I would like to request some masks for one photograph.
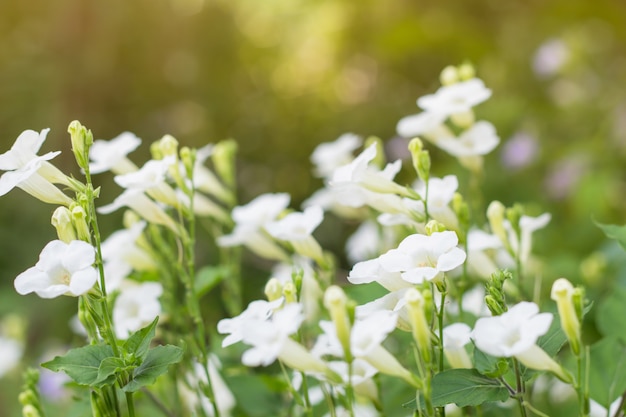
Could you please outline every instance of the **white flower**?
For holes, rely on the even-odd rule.
[[[22,295],[34,292],[42,298],[52,298],[62,295],[80,296],[90,290],[96,282],[98,274],[93,265],[95,258],[95,249],[86,242],[75,240],[68,244],[59,240],[55,240],[48,243],[43,249],[36,265],[17,276],[14,283],[16,291]]]
[[[159,299],[163,291],[162,284],[155,282],[145,282],[138,284],[127,281],[121,287],[121,292],[115,301],[113,312],[113,321],[117,338],[122,340],[128,338],[130,334],[142,328],[152,322],[161,312],[161,306]]]
[[[260,256],[283,261],[288,261],[289,257],[267,234],[264,228],[267,224],[276,219],[281,212],[286,209],[289,204],[290,198],[289,194],[283,193],[275,194],[264,194],[257,197],[246,205],[235,207],[232,212],[232,217],[236,224],[231,234],[221,236],[217,239],[217,243],[221,246],[231,246],[244,245]]]
[[[38,171],[39,174],[47,180],[53,183],[57,183],[69,186],[70,184],[67,176],[54,166],[47,161],[57,156],[60,151],[46,153],[40,157],[37,155],[50,129],[44,129],[39,133],[32,130],[26,130],[20,134],[13,145],[10,150],[0,155],[0,170],[9,171],[18,170],[25,167],[30,162],[35,159],[40,158],[43,160]]]
[[[423,112],[421,113],[404,117],[397,123],[396,130],[400,136],[408,138],[418,136],[423,136],[426,138],[435,138],[450,134],[450,130],[443,124],[446,118],[446,114]]]
[[[156,200],[173,207],[178,207],[180,203],[175,192],[166,182],[166,176],[170,167],[175,160],[173,156],[158,160],[149,160],[138,170],[123,174],[114,176],[115,182],[120,186],[126,189],[134,189],[143,191]]]
[[[418,234],[410,235],[401,242],[397,249],[393,249],[379,257],[380,263],[385,270],[392,272],[401,272],[402,278],[410,283],[419,284],[425,281],[430,281],[440,279],[443,273],[451,270],[459,266],[465,261],[466,255],[464,251],[457,247],[458,242],[457,233],[450,231],[436,232],[429,236]]]
[[[282,303],[284,299],[280,298],[271,302],[264,300],[258,300],[252,301],[240,315],[235,317],[220,320],[217,325],[217,329],[220,334],[228,334],[222,342],[222,347],[226,347],[243,340],[243,327],[246,322],[264,321],[269,319],[273,313]]]
[[[360,154],[349,164],[339,167],[333,173],[329,184],[333,187],[345,184],[351,184],[358,185],[372,191],[380,193],[396,193],[408,197],[406,188],[399,185],[391,180],[401,168],[401,161],[398,160],[393,163],[388,164],[382,171],[368,164],[376,157],[377,151],[377,146],[374,142]]]
[[[17,169],[6,172],[0,178],[0,196],[4,195],[17,186],[41,201],[52,204],[68,206],[74,202],[50,181],[39,174],[39,172],[46,160],[55,157],[59,152],[51,153],[38,157],[32,159],[24,165]]]
[[[381,345],[389,333],[396,328],[397,314],[384,310],[380,310],[362,318],[357,318],[350,332],[350,351],[353,356],[364,360],[383,373],[399,377],[411,384],[415,384],[412,376],[409,371],[404,368],[392,354]],[[318,338],[314,351],[319,355],[343,356],[343,349],[338,337],[334,322],[328,321],[321,321],[320,326],[325,333]]]
[[[119,230],[111,234],[102,244],[102,253],[104,264],[107,290],[112,290],[117,288],[119,284],[132,270],[143,271],[153,270],[157,268],[157,263],[148,252],[139,246],[137,242],[141,235],[146,225],[142,220],[133,224],[130,228]]]
[[[550,371],[566,382],[571,381],[571,377],[543,350],[536,345],[537,339],[548,331],[553,318],[551,313],[539,313],[539,307],[533,302],[520,302],[501,315],[492,317],[484,317],[477,320],[472,335],[476,347],[489,355],[497,357],[516,357],[521,363],[530,368]]]
[[[493,125],[486,121],[479,121],[470,128],[462,133],[458,137],[449,136],[439,137],[434,141],[435,145],[452,155],[458,158],[464,158],[488,154],[499,144],[500,140]]]
[[[379,258],[369,260],[360,262],[354,265],[346,279],[353,284],[362,284],[376,281],[377,282],[386,289],[391,292],[410,287],[412,285],[403,279],[401,274],[399,271],[391,272],[384,268],[382,266]]]
[[[374,256],[376,256],[392,247],[392,243],[395,239],[395,232],[390,228],[381,228],[373,221],[367,220],[362,223],[352,235],[347,239],[345,247],[348,260],[352,263],[363,261]]]
[[[254,225],[260,227],[276,219],[281,212],[286,209],[290,201],[290,196],[286,193],[277,193],[273,194],[264,194],[257,197],[245,205],[235,207],[232,212],[233,220],[238,224]]]
[[[455,323],[445,327],[443,330],[443,341],[444,353],[448,361],[453,368],[472,368],[473,366],[468,354],[464,346],[470,342],[471,329],[466,323]]]
[[[521,302],[500,316],[480,318],[476,323],[472,336],[478,348],[484,352],[496,357],[511,357],[523,352],[536,343],[537,339],[548,331],[552,320],[552,313],[539,313],[539,308],[536,304],[529,302]]]
[[[508,238],[510,245],[515,253],[518,255],[522,264],[526,264],[530,255],[532,247],[532,233],[544,227],[551,221],[551,216],[549,213],[545,213],[537,217],[531,217],[525,215],[521,216],[519,224],[520,230],[520,234],[519,239],[509,222],[504,222],[504,226],[508,231]]]
[[[290,303],[274,313],[269,321],[252,320],[244,322],[241,329],[244,343],[253,346],[243,353],[242,360],[243,364],[249,366],[269,365],[278,359],[293,369],[323,373],[328,372],[328,367],[319,359],[315,357],[303,346],[291,339],[290,335],[296,333],[304,318],[302,311],[302,305],[297,303]]]
[[[475,106],[487,100],[491,95],[491,90],[485,87],[484,83],[479,78],[474,78],[469,80],[445,86],[439,88],[435,94],[427,95],[419,98],[417,101],[418,106],[424,110],[431,113],[442,114],[448,116],[469,111]]]
[[[127,157],[128,154],[136,149],[141,144],[141,140],[137,136],[130,132],[125,132],[108,141],[104,140],[95,140],[90,149],[89,156],[92,161],[89,167],[91,173],[95,174],[104,172],[109,170],[116,174],[123,174],[137,170],[137,168]]]
[[[323,211],[321,207],[317,206],[306,207],[303,213],[297,212],[291,213],[279,220],[267,223],[265,228],[274,238],[290,242],[298,254],[313,259],[319,263],[323,263],[323,252],[318,242],[313,238],[312,233],[323,220]]]
[[[454,212],[449,206],[458,187],[458,178],[454,175],[448,175],[443,178],[439,178],[433,177],[428,180],[428,191],[427,202],[429,215],[434,219],[442,223],[446,226],[453,229],[458,227],[458,221]],[[426,185],[423,181],[419,181],[415,188],[418,194],[424,199],[426,199]],[[419,200],[416,208],[419,212],[424,213],[424,202]]]
[[[169,228],[176,233],[179,233],[177,225],[174,221],[159,205],[144,194],[141,190],[135,189],[127,189],[115,199],[112,203],[98,208],[98,212],[105,214],[111,213],[123,207],[129,207],[142,217],[151,223],[163,225]]]
[[[311,160],[316,166],[315,172],[318,177],[328,177],[332,174],[334,170],[341,166],[348,164],[353,160],[353,152],[361,145],[362,141],[361,137],[350,133],[345,133],[333,142],[323,143],[316,147],[311,156]]]

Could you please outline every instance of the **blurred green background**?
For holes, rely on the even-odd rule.
[[[546,280],[564,276],[580,281],[580,261],[603,246],[604,237],[591,221],[592,217],[607,223],[624,223],[625,206],[626,112],[626,3],[620,0],[429,1],[417,0],[116,0],[103,2],[87,0],[12,0],[0,2],[0,124],[2,153],[24,129],[52,128],[43,151],[63,150],[55,162],[67,172],[76,172],[66,128],[74,118],[91,128],[97,138],[109,139],[128,129],[144,139],[144,146],[130,157],[140,164],[148,158],[148,144],[169,132],[185,145],[200,145],[231,137],[239,142],[240,201],[245,202],[263,192],[289,191],[294,208],[322,184],[310,175],[309,154],[318,143],[334,140],[344,132],[378,136],[387,142],[390,159],[404,155],[402,142],[394,137],[397,120],[416,111],[415,98],[437,90],[440,69],[469,60],[494,94],[488,102],[477,108],[478,116],[494,123],[503,142],[487,159],[483,187],[484,201],[522,202],[533,215],[547,210],[553,214],[552,222],[536,242],[536,252],[547,261]],[[55,343],[62,345],[69,340],[67,324],[75,299],[43,300],[18,296],[11,287],[15,275],[33,265],[43,245],[56,236],[48,221],[54,207],[44,205],[18,190],[0,199],[0,316],[15,312],[29,317],[27,363]],[[466,191],[466,174],[452,158],[430,147],[436,176],[457,173]],[[104,175],[103,203],[110,201],[120,190]],[[12,403],[15,388],[0,392],[0,408]],[[325,236],[321,241],[336,242],[336,236]],[[109,221],[105,236],[116,227]],[[4,377],[19,382],[16,373]]]

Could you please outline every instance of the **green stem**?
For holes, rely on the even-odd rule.
[[[126,392],[125,394],[127,405],[129,416],[130,417],[135,417],[133,394],[132,392]]]

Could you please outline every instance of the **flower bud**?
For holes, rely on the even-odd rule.
[[[413,138],[409,143],[408,147],[411,154],[414,168],[420,179],[424,181],[428,181],[430,175],[431,163],[429,152],[423,149],[422,141],[418,138]]]
[[[507,249],[510,249],[510,245],[504,225],[505,206],[501,202],[494,200],[489,204],[487,211],[487,216],[491,229],[492,233],[499,237],[502,242]]]
[[[465,63],[464,63],[458,67],[458,73],[460,80],[465,81],[473,78],[476,76],[476,72],[474,66],[468,62],[467,62]]]
[[[567,337],[574,354],[578,355],[580,353],[581,331],[581,327],[580,323],[573,300],[574,288],[570,282],[564,278],[558,278],[553,284],[551,292],[551,298],[556,301],[562,328]]]
[[[504,212],[507,219],[510,223],[517,236],[521,236],[520,221],[523,214],[523,208],[518,202]]]
[[[348,362],[351,361],[352,357],[350,346],[350,339],[351,325],[347,308],[348,300],[345,294],[341,288],[335,285],[331,285],[326,291],[324,295],[324,305],[328,310],[336,329],[337,336],[343,348],[345,357]]]
[[[425,301],[423,296],[416,288],[409,288],[404,296],[406,303],[406,307],[409,313],[409,320],[411,325],[413,337],[425,362],[430,362],[430,351],[431,347],[430,330],[425,314]]]
[[[93,136],[90,130],[88,130],[76,120],[70,123],[68,127],[68,133],[70,133],[72,146],[72,150],[76,159],[78,165],[83,169],[88,170],[89,160],[89,149],[93,143]]]
[[[295,285],[291,282],[286,282],[288,283],[285,283],[282,289],[283,296],[285,297],[285,302],[288,303],[293,303],[297,302],[297,293]]]
[[[425,225],[425,229],[426,235],[430,236],[434,233],[439,232],[443,232],[447,230],[445,226],[441,223],[435,220],[431,220]]]
[[[158,146],[162,156],[164,157],[171,156],[176,156],[178,148],[178,143],[177,139],[170,135],[164,135],[158,142]]]
[[[196,150],[185,146],[180,149],[180,159],[182,162],[185,169],[186,174],[188,178],[193,178],[193,173],[196,156]]]
[[[28,404],[23,407],[22,412],[22,416],[25,417],[41,417],[41,415],[37,409],[36,407],[31,404]]]
[[[282,297],[283,288],[280,282],[277,278],[272,278],[265,284],[264,292],[269,302],[271,302]]]
[[[91,235],[89,226],[87,222],[87,214],[82,206],[75,204],[71,209],[72,222],[76,231],[78,239],[87,242],[91,242]]]
[[[440,81],[443,86],[451,85],[459,82],[459,72],[455,66],[449,65],[443,69],[440,75]]]
[[[67,207],[61,206],[54,211],[51,220],[51,224],[55,227],[59,239],[64,242],[67,243],[77,239],[76,234],[74,228],[72,224],[72,219],[70,210]]]

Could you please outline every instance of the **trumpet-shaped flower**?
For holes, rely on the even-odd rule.
[[[39,172],[46,160],[58,155],[59,152],[52,152],[45,155],[38,157],[32,159],[24,165],[14,170],[6,172],[0,178],[0,196],[4,195],[16,187],[20,188],[41,201],[52,204],[69,206],[73,201],[66,195],[49,180],[42,176]]]
[[[57,183],[69,186],[71,185],[67,176],[54,166],[47,161],[60,154],[60,151],[46,153],[40,157],[37,154],[46,138],[50,129],[44,129],[39,133],[32,130],[26,130],[20,134],[13,145],[10,150],[0,155],[0,170],[9,171],[19,170],[35,159],[40,158],[44,161],[39,165],[38,173],[47,180],[53,183]]]
[[[268,365],[279,359],[292,369],[322,373],[326,373],[330,371],[325,363],[311,354],[305,347],[293,340],[290,336],[297,332],[304,318],[302,311],[302,305],[297,303],[290,303],[274,313],[270,320],[250,320],[244,322],[241,329],[243,343],[253,346],[242,355],[242,362],[248,366]]]
[[[117,288],[124,278],[128,276],[132,270],[142,271],[153,270],[157,267],[156,261],[152,258],[148,252],[139,246],[137,242],[141,235],[146,225],[145,221],[138,221],[129,228],[116,231],[109,236],[102,244],[102,255],[103,257],[107,290],[112,290]]]
[[[418,106],[427,112],[449,116],[455,114],[467,112],[477,105],[488,99],[491,95],[491,90],[485,87],[483,81],[477,78],[474,78],[469,80],[445,86],[438,89],[436,93],[420,97],[417,101]]]
[[[450,231],[436,232],[429,236],[418,234],[410,235],[401,242],[397,249],[393,249],[379,257],[381,267],[390,272],[401,272],[402,278],[408,282],[416,284],[441,278],[443,272],[449,271],[459,266],[465,261],[466,255],[464,251],[457,247],[458,242],[457,233]]]
[[[267,234],[264,228],[267,224],[274,220],[281,212],[287,208],[290,198],[289,194],[283,193],[265,194],[257,197],[249,203],[243,206],[238,206],[233,209],[232,213],[232,217],[236,224],[231,234],[221,236],[216,240],[220,246],[231,246],[244,245],[260,256],[283,261],[288,261],[289,257]]]
[[[471,333],[471,329],[466,323],[455,323],[445,327],[443,330],[443,341],[444,353],[448,361],[453,368],[472,368],[473,366],[468,354],[464,346],[470,342]]]
[[[128,281],[121,286],[121,294],[116,298],[113,310],[113,320],[117,338],[122,340],[128,338],[131,333],[136,331],[147,325],[155,319],[161,312],[161,306],[159,299],[163,291],[162,284],[155,282],[146,282],[139,284],[132,283]]]
[[[382,267],[379,258],[369,260],[360,262],[354,265],[347,278],[352,284],[362,284],[376,281],[377,282],[386,289],[391,292],[411,287],[410,283],[403,279],[401,273],[397,271],[392,272]]]
[[[166,226],[176,233],[179,233],[178,227],[174,221],[159,205],[144,194],[141,190],[135,189],[127,189],[121,194],[111,203],[99,208],[98,212],[105,214],[111,213],[123,207],[129,207],[149,222]]]
[[[135,171],[115,176],[114,179],[117,184],[126,189],[132,189],[144,191],[148,195],[156,200],[172,207],[178,207],[180,202],[175,191],[170,185],[166,183],[166,176],[170,167],[175,161],[174,156],[164,158],[160,160],[150,160],[144,164],[141,168]]]
[[[545,334],[548,330],[553,318],[551,313],[539,313],[539,307],[533,302],[520,302],[501,315],[492,317],[478,318],[471,336],[477,348],[490,355],[497,357],[515,357],[524,365],[533,369],[550,371],[566,382],[571,381],[571,377],[543,350],[536,344],[539,337]]]
[[[125,132],[110,140],[95,140],[90,149],[89,156],[92,161],[89,167],[91,173],[95,174],[104,172],[109,170],[116,174],[123,174],[135,171],[137,168],[127,157],[128,154],[136,149],[141,144],[141,140],[137,136],[130,132]]]
[[[448,135],[451,131],[443,124],[446,118],[446,114],[423,112],[421,113],[404,117],[397,124],[396,129],[399,135],[408,138],[418,136],[423,136],[426,138],[435,138]]]
[[[401,167],[401,161],[399,160],[387,165],[382,171],[368,164],[375,159],[377,152],[377,146],[374,142],[360,154],[350,163],[336,169],[333,173],[330,182],[330,186],[347,185],[357,185],[378,193],[396,193],[405,196],[409,196],[406,188],[399,185],[392,180]]]
[[[279,308],[283,301],[283,297],[270,302],[263,300],[256,300],[251,302],[246,309],[238,316],[220,320],[217,325],[217,329],[220,334],[228,334],[222,342],[222,347],[226,347],[243,340],[243,328],[245,323],[252,321],[265,321],[269,319],[275,309]]]
[[[297,212],[291,213],[279,220],[267,224],[265,228],[274,238],[290,242],[293,246],[296,252],[303,256],[311,258],[318,262],[323,262],[323,252],[318,242],[313,238],[312,233],[323,220],[323,211],[321,207],[317,206],[306,207],[303,213]]]
[[[348,133],[341,135],[336,141],[321,144],[317,146],[311,155],[311,160],[315,165],[315,172],[317,176],[326,178],[332,175],[335,169],[350,163],[353,159],[353,153],[362,143],[362,138],[354,134]]]
[[[462,158],[488,154],[499,144],[500,140],[493,125],[486,121],[479,121],[467,130],[461,133],[459,137],[448,136],[440,137],[435,140],[436,145],[450,154],[458,158]]]
[[[96,282],[98,275],[96,270],[93,266],[95,259],[95,249],[86,242],[75,240],[68,244],[59,240],[54,240],[46,245],[40,255],[39,260],[35,266],[25,271],[16,277],[14,284],[16,291],[22,295],[34,292],[42,298],[52,298],[62,295],[80,296],[90,290]]]
[[[381,345],[389,333],[396,328],[397,314],[384,310],[378,310],[366,317],[357,319],[352,327],[350,334],[350,351],[354,358],[359,358],[366,361],[380,372],[402,378],[411,384],[416,383],[408,370],[402,366],[392,354]],[[344,352],[334,323],[330,321],[321,321],[320,326],[324,332],[318,339],[313,349],[317,355],[330,355],[342,357]]]

